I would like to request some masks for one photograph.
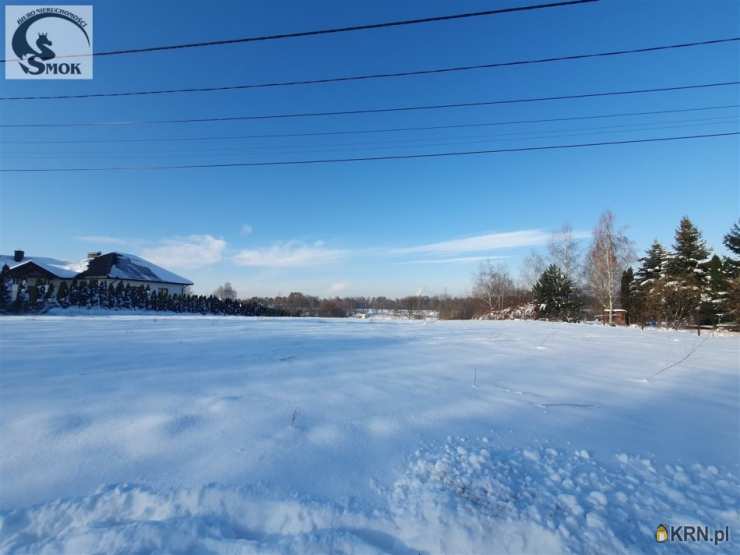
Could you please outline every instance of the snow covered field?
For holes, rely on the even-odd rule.
[[[537,322],[497,321],[449,322],[116,316],[0,318],[0,553],[121,553],[395,553],[728,553],[740,551],[740,341],[736,337]],[[708,543],[658,545],[653,536],[657,524],[730,527],[731,541],[714,546]]]

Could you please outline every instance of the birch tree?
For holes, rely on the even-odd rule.
[[[523,260],[520,269],[520,274],[519,279],[520,285],[526,289],[530,290],[538,280],[546,268],[547,264],[544,258],[536,251],[531,251]]]
[[[614,216],[611,211],[606,211],[601,216],[593,232],[592,243],[588,252],[586,262],[586,276],[588,285],[592,293],[609,315],[609,324],[613,324],[613,311],[619,291],[621,276],[623,272],[634,257],[632,245],[630,241],[622,231],[615,229]]]
[[[575,284],[579,282],[580,268],[580,264],[579,260],[580,256],[579,247],[571,226],[565,223],[559,231],[553,233],[547,247],[551,264],[555,265]]]

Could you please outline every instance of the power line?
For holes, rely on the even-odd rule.
[[[719,44],[740,41],[740,37],[727,38],[640,48],[533,59],[520,60],[473,65],[403,71],[403,72],[355,75],[316,79],[233,85],[213,87],[203,87],[97,93],[90,93],[70,95],[32,96],[0,97],[0,101],[59,100],[101,98],[157,95],[187,93],[223,92],[224,91],[304,85],[317,85],[333,83],[416,76],[476,70],[528,65],[626,55]]]
[[[483,11],[385,22],[289,33],[256,36],[179,44],[103,51],[86,54],[61,56],[57,58],[95,57],[145,53],[205,47],[268,41],[361,31],[432,23],[487,16],[571,6],[580,4],[593,3],[599,0],[569,0],[542,4],[503,8]],[[4,63],[19,61],[15,59],[0,60]]]
[[[729,132],[682,136],[649,138],[560,145],[531,146],[471,151],[408,154],[402,155],[390,155],[367,157],[282,161],[248,162],[237,162],[171,165],[127,166],[100,167],[56,168],[30,168],[0,169],[0,173],[46,173],[69,172],[124,171],[159,171],[164,170],[253,167],[309,165],[391,160],[423,159],[449,157],[485,155],[507,153],[570,149],[616,145],[686,140],[735,136],[740,132]]]
[[[615,118],[695,112],[739,108],[740,104],[712,106],[636,112],[627,112],[537,119],[511,120],[492,122],[468,123],[441,125],[367,129],[338,130],[296,133],[276,133],[229,136],[166,137],[156,138],[102,139],[58,140],[51,139],[45,140],[1,140],[0,144],[55,144],[120,143],[175,142],[190,142],[232,140],[276,138],[289,138],[323,136],[375,134],[415,131],[440,130],[470,128],[479,128],[525,124],[553,123],[557,122]]]
[[[478,137],[456,137],[389,139],[391,140],[309,144],[275,145],[254,144],[234,146],[206,147],[201,146],[196,149],[184,149],[177,145],[163,145],[177,147],[171,150],[164,149],[122,153],[121,151],[67,152],[3,152],[0,161],[20,160],[101,159],[120,159],[133,160],[158,158],[187,157],[191,159],[198,156],[228,157],[235,153],[242,155],[248,154],[267,153],[283,155],[299,155],[303,156],[307,153],[319,153],[351,150],[366,151],[430,148],[464,145],[469,149],[473,145],[505,146],[496,142],[516,140],[556,140],[587,136],[593,141],[593,137],[607,134],[615,138],[628,133],[682,129],[712,126],[713,128],[686,132],[687,133],[712,132],[723,132],[729,129],[716,129],[717,125],[737,124],[737,118],[710,118],[662,124],[633,124],[538,131],[521,131],[494,134],[490,136]]]
[[[231,116],[159,120],[92,122],[58,123],[34,123],[8,124],[0,123],[0,128],[36,128],[120,126],[129,126],[171,124],[211,123],[218,122],[281,119],[353,115],[398,112],[476,107],[509,104],[542,102],[614,96],[712,88],[739,85],[740,81],[723,82],[653,88],[598,92],[544,97],[521,98],[432,105],[423,105],[324,112],[306,112],[243,116]]]

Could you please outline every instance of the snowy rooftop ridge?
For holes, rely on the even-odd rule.
[[[7,264],[12,269],[31,263],[36,265],[62,279],[85,278],[107,278],[146,282],[157,282],[181,285],[193,285],[193,282],[133,254],[116,252],[111,252],[92,258],[87,258],[77,263],[46,257],[25,256],[18,262],[13,255],[0,255],[0,267]]]
[[[73,278],[80,272],[87,268],[79,263],[74,263],[48,257],[38,257],[24,256],[21,261],[16,261],[13,255],[0,255],[0,268],[6,265],[12,269],[22,265],[32,262],[47,271],[61,278]]]
[[[182,285],[193,285],[193,282],[144,259],[130,253],[111,252],[96,257],[88,261],[87,269],[80,274],[80,278],[99,278],[103,277],[136,281],[153,282],[159,282]]]

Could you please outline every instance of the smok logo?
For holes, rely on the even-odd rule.
[[[6,79],[92,79],[93,50],[92,39],[92,6],[6,6],[5,12],[6,32],[5,64],[6,72]]]

